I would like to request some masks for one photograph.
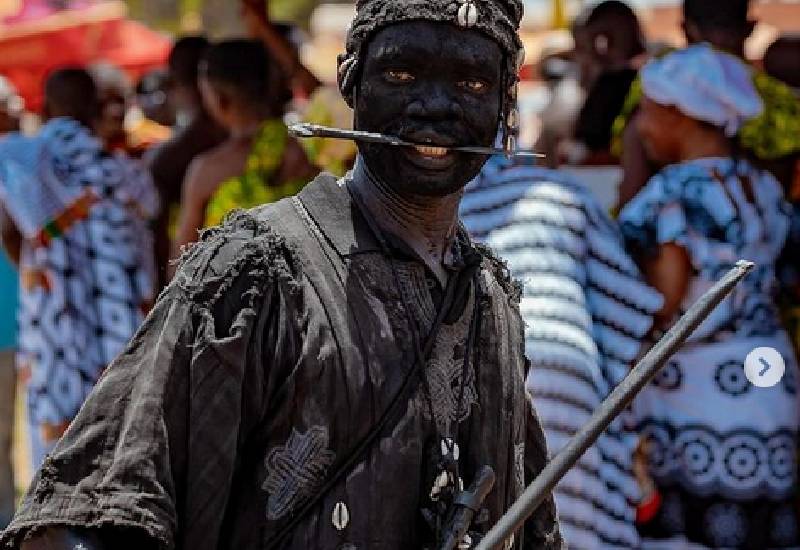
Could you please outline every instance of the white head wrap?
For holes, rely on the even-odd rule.
[[[660,59],[653,60],[643,68],[641,78],[644,95],[659,104],[675,107],[688,116],[723,128],[727,136],[734,137],[745,122],[760,115],[764,109],[763,104],[754,86],[750,68],[738,58],[716,51],[706,44],[699,44],[672,53]]]

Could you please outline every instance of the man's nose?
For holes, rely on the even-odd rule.
[[[438,85],[430,85],[421,87],[413,101],[410,103],[407,109],[407,115],[412,118],[430,120],[443,120],[460,118],[462,114],[462,110],[460,105],[450,91],[446,90],[444,86]]]

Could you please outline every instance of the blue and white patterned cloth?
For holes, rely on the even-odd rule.
[[[151,235],[146,223],[157,214],[158,198],[149,174],[131,159],[107,154],[88,130],[73,120],[61,118],[49,121],[35,138],[15,135],[0,143],[0,199],[23,236],[20,272],[35,282],[20,285],[18,365],[29,378],[27,386],[29,416],[33,426],[59,426],[72,420],[103,370],[123,348],[142,322],[147,305],[152,302],[154,289]],[[77,218],[45,244],[35,239],[42,226],[68,210],[75,199],[89,192],[94,200],[86,216]],[[33,431],[34,464],[38,464],[52,441],[41,441]]]
[[[641,342],[652,326],[652,314],[662,307],[662,297],[643,283],[635,264],[626,254],[617,228],[586,188],[564,173],[535,167],[515,167],[497,157],[489,162],[479,178],[468,186],[461,213],[465,225],[476,239],[489,245],[508,262],[512,273],[525,285],[520,309],[527,326],[526,349],[532,366],[527,385],[546,434],[550,452],[558,452],[585,423],[611,390],[624,378],[640,350]],[[632,473],[632,454],[638,440],[618,418],[559,484],[555,493],[563,536],[569,547],[584,550],[639,547],[639,538],[634,524],[640,492]]]
[[[800,416],[797,392],[797,363],[774,301],[776,289],[775,265],[788,233],[790,209],[775,178],[742,160],[707,158],[670,166],[654,177],[620,214],[620,222],[628,244],[644,256],[655,251],[660,244],[675,243],[687,249],[693,271],[682,309],[686,309],[740,259],[755,261],[757,268],[714,313],[635,402],[632,410],[648,443],[651,472],[665,496],[661,528],[673,534],[686,534],[690,540],[714,547],[740,547],[751,542],[750,533],[761,529],[772,548],[794,547],[799,543],[791,504],[796,487],[796,446]],[[782,382],[774,388],[758,388],[747,382],[742,365],[748,353],[759,347],[776,348],[785,358],[786,372]],[[756,509],[763,517],[749,519]]]

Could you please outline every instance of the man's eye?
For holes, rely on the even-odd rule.
[[[467,80],[459,83],[460,86],[470,91],[475,93],[479,93],[483,92],[487,89],[488,85],[484,82],[479,80]]]
[[[396,82],[402,83],[406,83],[414,81],[415,79],[414,75],[407,71],[397,70],[389,70],[385,72],[389,80]]]

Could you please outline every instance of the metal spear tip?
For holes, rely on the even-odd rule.
[[[751,272],[755,268],[756,264],[754,262],[746,260],[739,260],[735,265],[735,267],[747,273]]]
[[[288,130],[290,134],[296,137],[303,138],[309,138],[314,137],[313,125],[309,123],[297,123],[289,126]]]

